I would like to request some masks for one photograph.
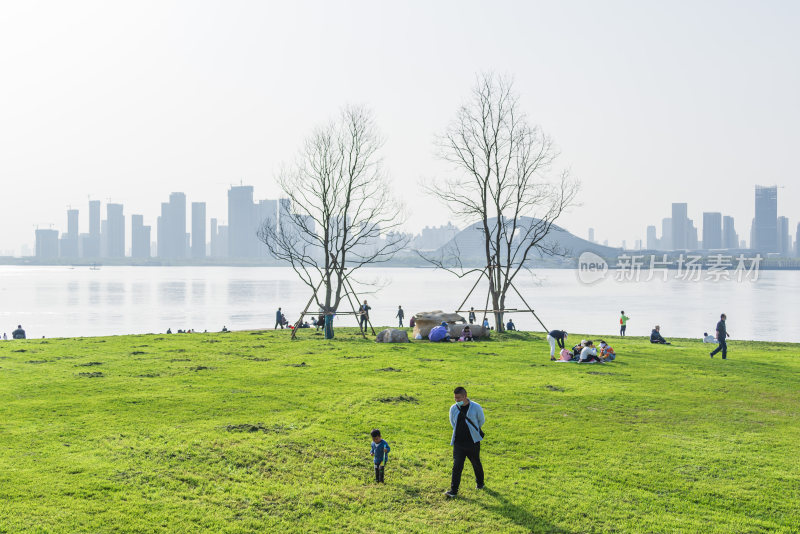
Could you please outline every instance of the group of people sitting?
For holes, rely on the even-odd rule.
[[[559,361],[568,361],[580,363],[594,363],[592,362],[605,363],[615,360],[616,354],[613,348],[604,341],[600,340],[597,347],[592,340],[581,340],[580,343],[572,347],[571,351],[566,349],[561,349]]]
[[[593,340],[583,340],[569,351],[565,346],[565,342],[568,337],[567,332],[562,330],[553,330],[548,333],[547,338],[550,348],[550,359],[553,361],[587,363],[598,362],[603,363],[614,360],[616,356],[614,349],[603,340],[599,340],[599,347],[595,347]],[[555,356],[556,344],[560,350],[558,360]]]
[[[429,333],[428,337],[431,342],[450,342],[461,341],[459,342],[473,341],[473,335],[469,325],[464,326],[458,339],[453,339],[450,335],[447,322],[442,322],[439,326],[433,327]]]

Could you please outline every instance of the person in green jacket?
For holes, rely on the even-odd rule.
[[[625,315],[624,309],[623,311],[619,312],[621,313],[620,322],[620,336],[625,336],[626,328],[626,324],[629,319],[629,317]]]

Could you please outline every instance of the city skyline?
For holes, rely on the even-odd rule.
[[[0,85],[0,169],[4,187],[0,197],[0,250],[31,246],[34,227],[63,226],[66,206],[85,206],[87,191],[106,202],[124,203],[126,212],[141,214],[154,233],[160,191],[193,191],[192,199],[206,201],[207,214],[224,214],[226,186],[244,181],[253,185],[255,198],[277,198],[276,175],[294,160],[306,136],[348,102],[371,107],[386,142],[381,153],[395,193],[409,207],[407,230],[446,224],[449,218],[436,199],[422,194],[420,185],[453,173],[437,156],[436,139],[453,119],[480,72],[493,71],[513,76],[524,110],[553,140],[561,153],[558,163],[583,182],[577,206],[558,223],[580,237],[594,227],[596,239],[617,245],[643,239],[650,213],[668,213],[673,202],[690,202],[691,216],[700,225],[702,211],[726,213],[736,218],[739,233],[748,239],[754,206],[738,192],[756,183],[784,185],[778,207],[793,229],[798,218],[790,209],[800,203],[800,188],[794,186],[800,165],[792,155],[798,142],[800,72],[787,66],[798,64],[800,45],[795,27],[800,5],[786,1],[748,4],[674,2],[663,6],[619,1],[612,6],[580,1],[567,4],[496,2],[490,11],[477,2],[406,3],[401,6],[356,2],[335,5],[257,4],[244,9],[216,10],[203,1],[165,9],[151,4],[4,3],[0,10],[0,47],[11,52],[0,57],[5,82]],[[189,24],[182,13],[194,13]]]

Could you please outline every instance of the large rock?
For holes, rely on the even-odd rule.
[[[460,315],[456,313],[446,313],[440,310],[429,312],[420,312],[415,315],[415,326],[413,332],[413,336],[416,340],[418,334],[423,338],[427,338],[432,328],[439,325],[443,322],[447,322],[449,334],[452,338],[457,339],[466,325],[466,320]],[[488,329],[484,329],[482,325],[469,325],[474,338],[488,337],[489,333]]]
[[[427,338],[432,328],[439,325],[443,322],[447,322],[448,326],[457,323],[465,323],[465,319],[457,313],[446,313],[440,310],[429,312],[422,312],[415,314],[415,324],[412,337],[416,338],[419,334],[423,338]]]
[[[381,343],[408,343],[410,342],[406,331],[397,329],[385,329],[377,334],[376,342]]]

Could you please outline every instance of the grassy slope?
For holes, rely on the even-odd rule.
[[[800,364],[798,345],[732,342],[730,360],[708,359],[709,346],[685,339],[670,347],[652,346],[640,337],[612,341],[621,357],[609,365],[550,364],[544,339],[536,334],[508,334],[503,340],[471,344],[377,345],[339,329],[333,343],[305,330],[300,341],[289,342],[287,332],[141,336],[0,342],[0,532],[161,532],[325,531],[604,532],[736,532],[799,531],[800,475],[798,471]],[[462,384],[485,409],[487,438],[483,451],[488,491],[477,492],[468,463],[459,500],[446,502],[441,492],[448,487],[450,462],[448,410],[453,386]],[[373,485],[367,432],[377,425],[393,448],[384,486]],[[258,432],[229,431],[227,425],[264,423]],[[419,403],[376,401],[402,395],[414,396]],[[102,371],[103,377],[79,376]]]

